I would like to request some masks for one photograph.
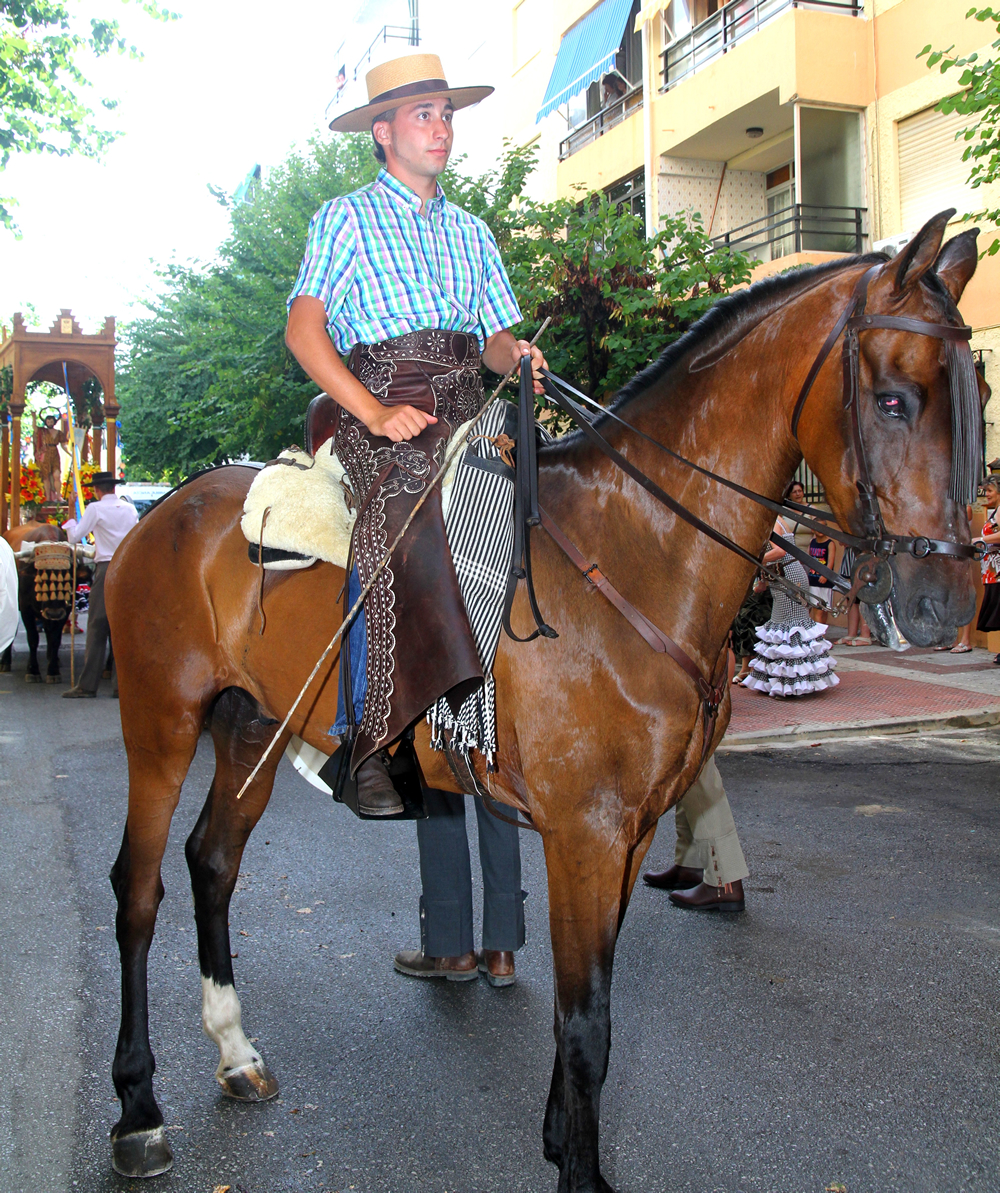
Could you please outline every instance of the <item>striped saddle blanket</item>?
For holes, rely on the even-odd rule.
[[[502,605],[513,544],[514,471],[504,459],[497,441],[516,432],[516,406],[498,400],[483,415],[464,450],[441,480],[443,517],[459,585],[486,680],[483,687],[468,697],[455,715],[443,697],[427,711],[434,748],[442,749],[445,735],[462,754],[476,748],[492,767],[496,750],[495,686],[492,669],[501,630]],[[356,511],[347,504],[345,472],[329,441],[313,457],[298,448],[289,449],[258,473],[245,500],[241,528],[248,541],[251,559],[266,569],[286,570],[304,568],[322,560],[345,568]],[[456,431],[455,439],[465,432],[467,423]]]

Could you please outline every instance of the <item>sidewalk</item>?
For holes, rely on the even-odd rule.
[[[889,733],[909,733],[932,729],[967,728],[1000,724],[1000,667],[995,664],[993,654],[981,648],[962,655],[912,648],[900,653],[876,646],[858,648],[834,646],[840,683],[836,689],[797,699],[776,699],[736,686],[732,691],[733,712],[730,726],[720,750],[749,748],[753,746],[804,744],[833,737]]]

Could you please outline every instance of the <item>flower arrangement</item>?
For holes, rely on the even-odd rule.
[[[93,487],[93,477],[100,470],[97,465],[91,462],[87,462],[80,465],[80,478],[84,505],[88,504],[96,498],[96,493]],[[69,469],[63,482],[62,493],[63,500],[69,503],[73,501],[74,487],[72,469]]]
[[[21,462],[20,475],[20,501],[22,506],[30,504],[37,506],[43,502],[45,497],[44,488],[39,468],[34,461]]]

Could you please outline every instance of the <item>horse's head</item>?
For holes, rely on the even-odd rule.
[[[864,455],[886,529],[890,535],[919,536],[968,544],[970,540],[966,509],[976,447],[962,446],[970,431],[978,445],[981,406],[989,399],[989,388],[973,374],[967,346],[911,330],[877,327],[858,334],[858,416]],[[956,306],[977,265],[977,228],[961,233],[942,247],[943,236],[952,210],[931,219],[899,255],[877,270],[868,285],[864,314],[917,320],[924,324],[961,328],[965,324]],[[974,615],[975,595],[968,559],[932,554],[921,559],[901,550],[890,559],[894,583],[890,601],[897,623],[908,641],[920,647],[952,641],[956,628]],[[864,534],[864,514],[857,483],[864,476],[848,409],[836,410],[839,464],[833,464],[814,436],[809,454],[818,453],[816,470],[824,481],[831,508],[853,533]]]

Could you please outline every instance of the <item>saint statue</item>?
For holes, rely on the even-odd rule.
[[[61,498],[61,464],[58,446],[67,442],[67,434],[65,428],[56,426],[57,420],[55,414],[47,414],[44,418],[42,426],[38,427],[35,433],[34,454],[44,489],[46,502],[59,502]]]

